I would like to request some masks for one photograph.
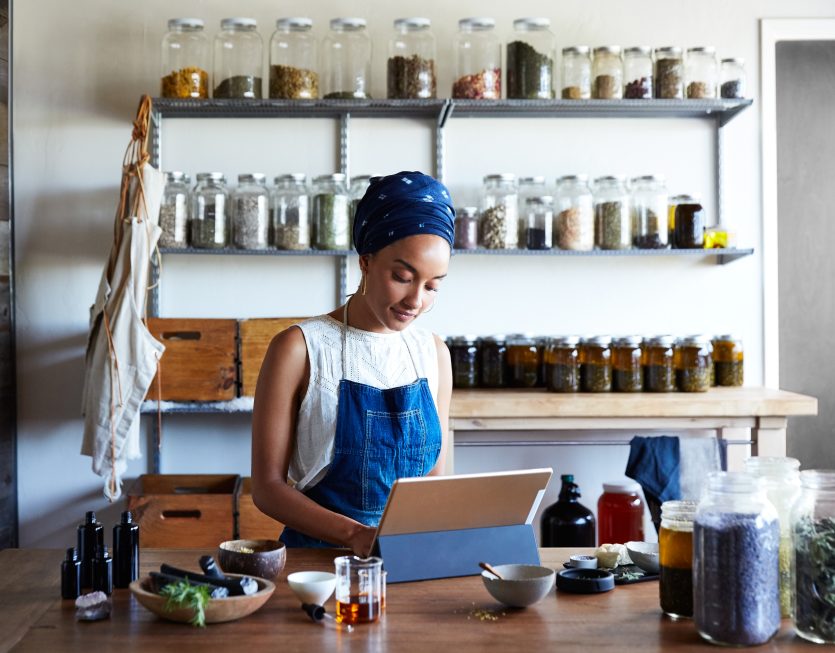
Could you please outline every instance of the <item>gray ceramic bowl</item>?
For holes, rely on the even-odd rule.
[[[485,571],[481,574],[484,585],[490,594],[501,603],[509,607],[526,607],[539,601],[543,598],[553,589],[555,581],[555,571],[542,566],[517,564],[495,565],[494,568],[504,579],[497,579],[489,572]]]
[[[286,559],[286,547],[282,542],[275,540],[231,540],[220,543],[218,550],[218,563],[222,571],[252,576],[273,580],[280,574],[284,567]]]
[[[645,542],[632,541],[626,543],[626,547],[632,562],[646,572],[652,574],[659,573],[659,563],[658,544]]]

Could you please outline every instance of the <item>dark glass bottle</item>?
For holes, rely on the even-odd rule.
[[[581,495],[579,488],[574,482],[574,476],[569,474],[561,476],[562,485],[558,500],[544,511],[541,518],[541,547],[595,547],[595,519],[592,511],[579,503],[578,499]]]
[[[95,511],[87,511],[84,522],[78,526],[77,535],[77,553],[81,563],[81,589],[91,588],[93,583],[93,563],[98,551],[104,546],[103,525],[96,521]]]
[[[61,570],[61,593],[62,599],[75,599],[80,595],[81,591],[80,562],[77,557],[75,549],[71,547],[66,550],[66,558],[62,561]]]
[[[113,527],[113,583],[116,588],[127,588],[132,581],[137,579],[139,574],[139,525],[133,522],[131,511],[124,511],[121,516],[121,522]]]
[[[107,595],[111,595],[113,586],[112,581],[112,559],[109,554],[106,546],[104,545],[98,550],[92,565],[92,587],[93,591],[99,591],[103,592]]]

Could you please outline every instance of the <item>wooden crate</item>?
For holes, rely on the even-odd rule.
[[[262,512],[255,506],[252,496],[251,485],[251,478],[243,477],[239,485],[237,507],[237,537],[241,539],[277,539],[283,529],[283,524],[273,519]]]
[[[236,362],[237,340],[237,321],[233,319],[188,319],[148,318],[148,329],[167,347],[161,359],[161,399],[175,401],[220,401],[234,399],[237,395],[237,367]],[[147,395],[149,399],[155,400],[160,396],[156,377]]]
[[[282,331],[307,318],[262,318],[241,320],[239,324],[240,342],[241,376],[241,396],[254,396],[257,381],[261,366],[272,338]]]
[[[147,474],[139,477],[128,492],[128,507],[140,527],[140,543],[142,547],[163,548],[215,548],[220,542],[233,539],[235,527],[234,518],[236,500],[240,479],[239,475],[181,475]]]

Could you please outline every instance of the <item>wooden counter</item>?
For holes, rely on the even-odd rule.
[[[60,600],[59,577],[60,551],[30,550],[0,550],[0,651],[54,652],[111,650],[128,651],[264,651],[317,653],[321,651],[498,651],[545,651],[608,650],[629,653],[717,650],[701,640],[690,621],[675,622],[664,617],[658,606],[658,584],[653,581],[618,587],[601,595],[550,594],[541,602],[524,610],[503,609],[487,593],[479,576],[388,585],[386,614],[379,623],[361,626],[349,634],[318,626],[309,621],[284,581],[288,572],[309,569],[332,570],[333,550],[290,550],[287,567],[277,582],[276,592],[262,609],[239,622],[211,625],[203,629],[162,621],[139,605],[125,589],[114,591],[111,619],[93,623],[75,622],[73,602]],[[197,569],[198,550],[143,550],[141,561],[143,574],[165,562]],[[790,622],[784,621],[780,634],[767,646],[767,650],[808,651],[816,649],[794,636]],[[558,569],[570,552],[560,549],[542,549],[542,563]],[[483,621],[473,612],[481,609],[496,615],[496,621]],[[325,607],[333,612],[333,598]]]

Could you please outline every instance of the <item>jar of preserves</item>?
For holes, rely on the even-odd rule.
[[[232,240],[235,247],[242,249],[267,249],[270,244],[270,225],[269,192],[266,186],[266,178],[264,174],[258,173],[238,174],[238,186],[231,195],[232,213]]]
[[[467,206],[456,209],[454,248],[469,250],[478,248],[479,220],[478,207]]]
[[[612,352],[611,358],[612,362],[612,389],[617,392],[641,392],[643,385],[643,377],[641,361],[641,338],[637,336],[616,337],[612,342],[611,348]]]
[[[507,349],[506,357],[507,363],[508,382],[509,387],[524,388],[532,388],[537,386],[539,375],[539,358],[535,338],[522,334],[516,334],[508,337],[506,345]]]
[[[221,31],[216,34],[214,41],[213,98],[262,98],[262,77],[263,45],[261,37],[258,32],[256,20],[251,18],[226,18],[221,21]]]
[[[189,187],[190,179],[185,173],[177,171],[165,172],[166,182],[159,211],[159,225],[162,231],[158,243],[159,247],[184,248],[188,246],[189,198]]]
[[[676,388],[676,379],[674,371],[674,351],[675,337],[667,335],[663,335],[644,339],[642,346],[643,387],[645,391],[654,392],[674,392]]]
[[[204,21],[196,18],[177,18],[168,21],[168,31],[163,38],[162,45],[161,98],[209,98],[209,81],[210,49],[209,40],[204,31]]]
[[[513,21],[514,34],[507,46],[507,90],[506,95],[508,99],[554,99],[554,66],[556,43],[556,38],[550,30],[550,20],[546,18],[521,18]]]
[[[196,178],[196,184],[191,194],[190,231],[190,239],[192,247],[218,249],[227,247],[229,242],[230,222],[228,214],[229,196],[223,173],[212,172],[210,173],[197,173]]]
[[[323,41],[322,48],[323,93],[325,99],[370,99],[371,60],[372,42],[366,31],[366,20],[361,18],[335,18],[330,21],[330,31]]]
[[[611,340],[610,336],[595,336],[580,339],[578,356],[580,364],[580,386],[582,392],[610,392],[612,387]]]
[[[557,247],[567,250],[586,251],[594,249],[595,231],[594,199],[591,191],[588,186],[588,179],[586,175],[567,175],[556,179],[555,219],[554,234]]]
[[[707,392],[711,386],[711,380],[712,360],[710,342],[706,337],[698,335],[684,337],[676,343],[674,353],[674,364],[677,390],[684,392]]]
[[[507,386],[507,351],[505,335],[489,335],[481,338],[479,349],[480,369],[480,386],[488,388],[499,388]]]
[[[623,67],[621,57],[621,50],[619,46],[603,46],[594,48],[592,67],[592,99],[622,99],[623,85]]]
[[[370,185],[372,175],[357,175],[352,177],[349,189],[350,200],[349,215],[350,219],[349,224],[349,232],[350,246],[353,246],[353,232],[354,220],[358,206]]]
[[[490,249],[515,249],[518,245],[518,194],[515,174],[507,173],[486,175],[483,180],[484,186],[480,219],[481,241],[481,246]]]
[[[693,585],[692,581],[693,523],[697,507],[697,501],[686,501],[674,500],[661,503],[661,523],[659,533],[659,578],[660,606],[663,612],[674,619],[693,617]]]
[[[744,377],[744,352],[741,340],[731,335],[720,335],[712,339],[713,358],[715,385],[722,386],[739,387],[743,385]]]
[[[721,60],[720,65],[720,94],[722,98],[733,99],[740,99],[746,97],[746,77],[744,59],[740,58],[726,58]]]
[[[646,175],[633,178],[631,183],[632,241],[633,246],[640,249],[659,249],[668,247],[668,227],[667,223],[668,195],[664,177],[659,175]]]
[[[402,18],[394,21],[394,34],[389,43],[389,57],[387,63],[387,97],[391,99],[430,99],[436,97],[436,47],[435,38],[431,30],[431,21],[427,18]]]
[[[652,50],[648,45],[625,48],[623,55],[623,74],[624,84],[623,97],[627,99],[649,99],[653,97],[653,67]]]
[[[454,44],[456,55],[455,80],[452,89],[452,98],[457,99],[501,99],[501,44],[494,31],[495,23],[493,18],[476,17],[460,19],[458,25],[459,29]]]
[[[655,97],[659,99],[684,99],[684,65],[681,47],[663,47],[655,49]]]
[[[545,353],[551,340],[551,336],[537,336],[535,340],[537,351],[538,372],[537,387],[545,387]]]
[[[309,18],[301,17],[279,18],[276,23],[276,30],[271,37],[270,48],[269,98],[281,99],[315,99],[319,97],[319,83],[317,49],[317,40],[311,31],[314,22]]]
[[[683,249],[704,247],[704,233],[706,225],[705,213],[701,204],[695,201],[685,202],[681,201],[676,205],[673,232],[673,247]]]
[[[313,226],[313,248],[321,250],[348,250],[352,239],[349,233],[349,212],[350,200],[346,183],[346,176],[341,173],[317,176],[314,181],[312,222]]]
[[[688,48],[687,53],[685,73],[686,95],[688,99],[717,98],[718,70],[715,48],[708,46]]]
[[[644,530],[643,525],[644,505],[640,495],[640,485],[633,481],[603,483],[604,492],[600,497],[597,505],[598,521],[598,546],[605,544],[622,544],[633,541],[644,541]]]
[[[547,345],[544,358],[545,384],[548,390],[554,392],[580,392],[579,338],[574,336],[552,337]]]
[[[272,217],[273,243],[279,250],[300,250],[309,249],[311,245],[310,230],[310,206],[307,185],[307,176],[303,173],[278,175],[274,180],[275,186],[272,195]]]
[[[590,48],[586,46],[570,46],[562,49],[562,85],[561,98],[574,100],[591,98],[591,65]]]
[[[629,206],[629,195],[622,176],[606,176],[595,179],[594,186],[595,232],[595,243],[598,248],[607,250],[630,249],[632,242],[632,233]]]
[[[779,631],[780,619],[778,564],[780,531],[776,511],[767,498],[759,480],[744,472],[711,472],[708,476],[706,490],[698,506],[694,522],[693,541],[693,588],[694,622],[699,635],[711,643],[732,646],[756,646],[768,641]]]
[[[479,362],[477,342],[476,336],[457,336],[450,339],[449,346],[451,358],[454,388],[474,388],[478,386],[479,378]]]
[[[551,249],[552,245],[553,211],[553,197],[548,195],[529,197],[526,200],[525,218],[526,216],[525,243],[526,248],[530,250],[542,250]]]

